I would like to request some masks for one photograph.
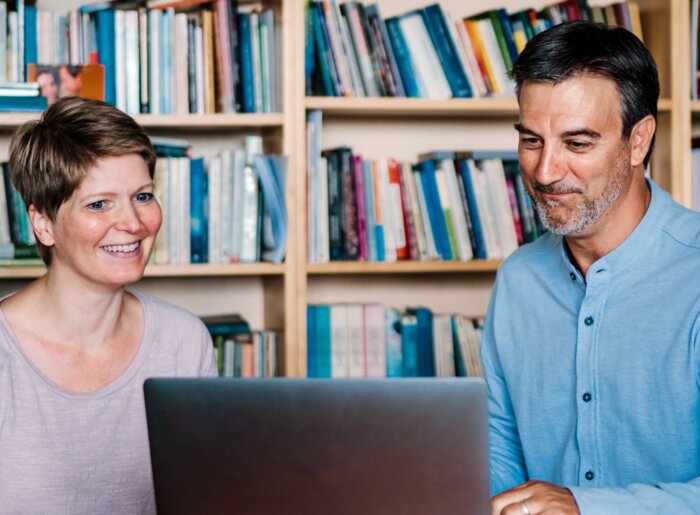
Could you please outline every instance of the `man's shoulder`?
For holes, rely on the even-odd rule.
[[[562,236],[547,232],[541,236],[535,241],[521,246],[508,257],[504,261],[499,270],[499,274],[508,273],[521,273],[524,269],[531,270],[535,267],[546,266],[551,265],[551,261],[559,258],[561,251]]]
[[[673,200],[668,206],[664,215],[664,222],[661,226],[661,231],[678,244],[689,249],[700,249],[700,213],[682,206]]]

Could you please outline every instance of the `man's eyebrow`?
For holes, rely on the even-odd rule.
[[[589,129],[576,129],[574,130],[566,131],[561,134],[562,138],[582,136],[588,137],[592,139],[599,139],[603,136],[599,132]],[[540,137],[536,132],[526,127],[520,123],[515,123],[514,127],[519,133],[524,134]]]

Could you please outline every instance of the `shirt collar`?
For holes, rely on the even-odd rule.
[[[594,262],[590,267],[587,274],[587,278],[606,269],[609,273],[618,272],[631,264],[645,254],[645,250],[648,246],[657,229],[662,222],[664,213],[669,211],[669,204],[673,202],[669,194],[663,190],[651,180],[647,179],[647,183],[650,189],[651,201],[641,221],[628,237],[617,247],[612,251]],[[559,240],[560,254],[568,271],[574,273],[580,277],[580,273],[571,261],[564,243],[564,238],[560,236]]]

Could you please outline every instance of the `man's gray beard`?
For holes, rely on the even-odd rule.
[[[572,214],[566,222],[562,223],[557,220],[553,220],[549,215],[549,206],[534,195],[530,195],[532,201],[544,226],[551,232],[563,236],[580,232],[598,220],[603,214],[619,197],[622,191],[622,181],[614,181],[604,196],[596,200],[586,200],[580,207],[577,212]],[[552,203],[558,203],[556,200]]]

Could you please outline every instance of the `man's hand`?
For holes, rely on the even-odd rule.
[[[579,515],[578,506],[571,492],[566,488],[542,481],[531,480],[499,494],[492,498],[492,515]]]

